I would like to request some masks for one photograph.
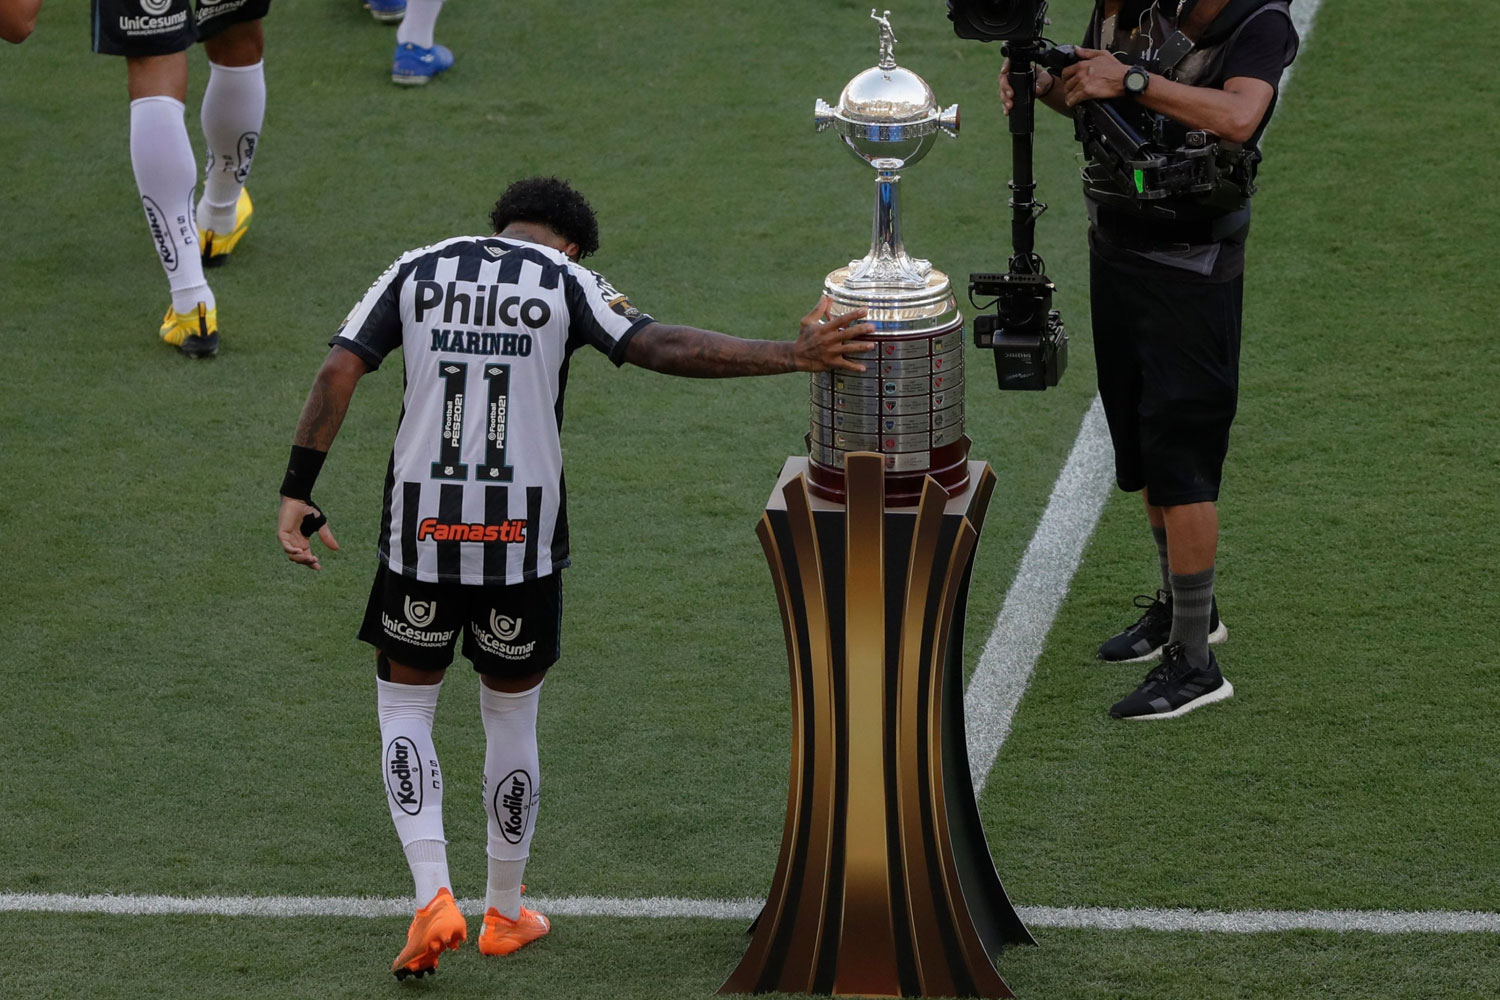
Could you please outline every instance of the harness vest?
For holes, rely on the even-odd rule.
[[[1120,184],[1115,173],[1092,159],[1082,173],[1091,219],[1107,228],[1156,235],[1171,242],[1212,243],[1247,228],[1260,154],[1259,140],[1277,105],[1275,94],[1253,137],[1243,144],[1224,141],[1154,113],[1130,97],[1106,101],[1159,152],[1185,151],[1184,156],[1212,155],[1214,162],[1205,189],[1148,200]],[[1164,14],[1160,7],[1178,8],[1172,0],[1160,0],[1142,13],[1140,7],[1115,0],[1099,0],[1090,19],[1088,37],[1091,43],[1174,81],[1190,86],[1222,88],[1227,58],[1247,26],[1260,17],[1274,15],[1290,18],[1290,0],[1201,0],[1179,20],[1176,9]],[[1298,48],[1294,31],[1289,39],[1283,65],[1290,64]]]

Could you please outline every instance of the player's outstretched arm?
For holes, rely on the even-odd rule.
[[[9,42],[18,44],[26,39],[33,31],[42,0],[0,0],[0,37]]]
[[[709,330],[652,323],[637,331],[626,347],[626,361],[641,367],[672,375],[707,378],[823,371],[838,368],[862,373],[866,367],[847,356],[871,350],[874,345],[855,339],[875,332],[872,324],[856,322],[864,317],[865,310],[856,310],[830,320],[831,300],[825,295],[801,321],[796,341],[749,340]]]
[[[286,476],[282,484],[276,536],[289,560],[320,571],[321,565],[311,546],[310,539],[314,525],[320,541],[332,551],[340,548],[320,510],[311,500],[311,491],[326,454],[340,428],[358,381],[370,369],[355,353],[334,346],[318,371],[298,422]]]

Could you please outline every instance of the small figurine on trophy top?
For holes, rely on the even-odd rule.
[[[890,10],[885,10],[883,16],[877,16],[876,9],[872,7],[870,15],[880,26],[880,55],[878,65],[883,70],[893,69],[897,65],[894,58],[893,49],[897,41],[889,20]]]

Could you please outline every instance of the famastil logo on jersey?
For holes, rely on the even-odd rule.
[[[434,518],[425,518],[419,524],[417,534],[418,541],[452,542],[457,541],[516,544],[526,542],[527,519],[509,519],[495,524],[473,523],[453,523],[441,522]]]
[[[475,628],[472,632],[477,644],[489,654],[511,660],[522,660],[531,656],[536,644],[536,640],[524,643],[514,643],[521,633],[524,619],[506,616],[492,610],[489,617],[489,630]]]
[[[526,770],[518,769],[511,772],[497,784],[492,805],[494,814],[503,836],[508,843],[515,845],[520,844],[525,835],[532,810],[537,800],[534,781]]]

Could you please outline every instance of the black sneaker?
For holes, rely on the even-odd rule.
[[[1234,688],[1223,676],[1211,651],[1207,666],[1200,669],[1188,665],[1180,644],[1169,644],[1163,648],[1163,662],[1151,670],[1138,688],[1110,709],[1111,716],[1120,719],[1165,719],[1178,717],[1196,708],[1232,697]]]
[[[1157,659],[1170,637],[1172,621],[1172,597],[1167,591],[1158,590],[1155,597],[1138,594],[1134,600],[1135,606],[1145,611],[1135,623],[1106,640],[1097,650],[1097,657],[1102,660],[1119,663],[1151,662]],[[1220,621],[1215,597],[1211,606],[1208,644],[1219,644],[1226,640],[1228,635],[1227,627]]]

